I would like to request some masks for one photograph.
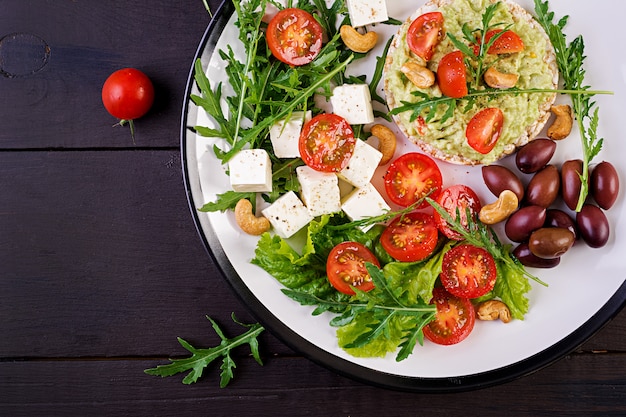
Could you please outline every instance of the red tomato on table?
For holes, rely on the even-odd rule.
[[[465,298],[476,298],[484,295],[490,292],[494,287],[497,275],[495,261],[489,252],[483,248],[467,244],[457,246],[451,249],[444,255],[440,277],[442,283],[449,293],[458,297]]]
[[[473,149],[482,154],[487,154],[494,148],[501,134],[504,121],[504,116],[502,111],[498,108],[485,108],[474,115],[466,127],[466,136],[468,143]]]
[[[430,12],[418,16],[410,25],[406,35],[407,43],[411,51],[428,62],[431,59],[435,48],[444,37],[444,18],[441,12]]]
[[[460,184],[456,184],[447,188],[434,200],[443,208],[448,212],[453,219],[457,219],[457,209],[460,216],[460,223],[466,228],[468,224],[467,212],[469,208],[470,217],[476,218],[482,207],[480,200],[476,193],[468,186]],[[450,239],[459,240],[463,239],[462,235],[450,227],[445,219],[436,211],[433,215],[438,228],[444,235]]]
[[[438,230],[432,216],[428,214],[420,212],[411,212],[394,218],[380,236],[380,243],[387,253],[393,258],[399,261],[410,262],[420,261],[432,254],[437,245],[438,239]]]
[[[408,207],[427,195],[434,199],[439,195],[443,181],[441,172],[435,161],[422,153],[412,152],[401,156],[391,163],[384,177],[384,181],[385,189],[390,200],[399,205],[404,207]],[[424,208],[429,205],[425,200],[418,208]]]
[[[333,287],[344,294],[355,295],[354,287],[364,291],[369,291],[374,288],[374,284],[365,266],[368,262],[380,267],[378,260],[370,250],[362,244],[357,242],[342,242],[334,247],[329,254],[327,261],[326,270],[329,281]]]
[[[342,170],[347,164],[353,153],[356,142],[352,128],[344,118],[334,114],[321,114],[316,116],[306,123],[301,132],[299,140],[299,151],[302,158],[306,165],[318,171],[327,172],[337,172]]]
[[[436,287],[433,291],[433,298],[430,304],[435,304],[437,309],[435,319],[422,329],[425,337],[435,343],[443,345],[450,345],[458,343],[465,339],[472,332],[475,322],[475,310],[470,300],[457,297],[451,294],[442,287]]]
[[[299,66],[307,64],[314,60],[322,48],[322,37],[323,31],[321,26],[311,14],[301,9],[293,8],[286,8],[277,13],[271,20],[268,25],[266,35],[268,46],[273,55],[279,60],[287,64],[294,66]]]
[[[445,96],[453,98],[462,98],[468,94],[466,67],[463,54],[462,52],[457,50],[449,53],[444,56],[438,64],[437,75],[438,84],[441,91]]]
[[[101,94],[103,104],[107,111],[113,116],[118,119],[129,121],[142,117],[147,113],[153,104],[155,93],[153,85],[149,78],[142,71],[132,68],[125,68],[114,72],[109,76],[103,85]]]

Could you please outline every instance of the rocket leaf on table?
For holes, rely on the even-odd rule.
[[[188,371],[190,371],[183,380],[183,384],[188,384],[195,383],[202,375],[205,368],[214,361],[221,358],[222,362],[220,367],[221,371],[220,387],[224,389],[234,376],[233,370],[236,366],[230,354],[233,349],[241,345],[248,344],[250,347],[252,355],[259,364],[263,365],[259,352],[259,346],[257,337],[264,331],[264,327],[258,323],[254,324],[244,324],[238,321],[233,313],[232,315],[233,321],[249,329],[246,332],[234,338],[227,338],[216,322],[208,316],[207,317],[215,331],[221,337],[221,342],[218,346],[211,348],[196,348],[181,338],[178,338],[179,343],[187,350],[192,353],[191,357],[179,359],[170,359],[171,363],[144,370],[146,374],[164,377],[169,376]]]

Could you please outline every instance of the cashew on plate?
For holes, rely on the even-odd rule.
[[[371,129],[371,134],[377,138],[379,142],[378,150],[382,153],[382,158],[380,162],[379,161],[379,166],[385,165],[393,158],[396,148],[397,139],[396,136],[391,129],[384,125],[380,124],[374,124]]]
[[[359,33],[356,29],[348,25],[343,25],[340,29],[340,36],[346,46],[354,52],[361,53],[366,53],[375,47],[378,39],[378,36],[376,32],[370,31],[363,34]]]
[[[572,107],[566,104],[556,105],[551,107],[551,111],[556,117],[554,121],[547,131],[547,136],[553,140],[561,140],[567,137],[571,132],[573,122]]]
[[[252,205],[250,201],[246,199],[240,199],[237,203],[234,211],[235,213],[235,219],[241,230],[250,235],[260,235],[270,230],[270,223],[268,219],[264,217],[256,217],[252,211]]]

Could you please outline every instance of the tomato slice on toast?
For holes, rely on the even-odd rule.
[[[429,12],[419,16],[410,24],[406,37],[408,46],[411,51],[426,61],[431,60],[435,48],[445,36],[444,29],[444,18],[442,12]]]

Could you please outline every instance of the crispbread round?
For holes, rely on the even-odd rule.
[[[461,149],[443,149],[435,144],[425,136],[415,133],[415,129],[404,124],[408,122],[398,115],[394,115],[394,120],[409,140],[418,145],[422,151],[438,159],[457,164],[473,165],[490,163],[500,159],[512,153],[519,147],[534,139],[542,130],[550,115],[550,108],[556,98],[556,94],[544,94],[546,100],[539,102],[538,115],[533,122],[523,127],[519,135],[496,148],[487,155],[479,155],[468,146],[462,145]],[[440,9],[443,6],[452,4],[455,0],[429,0],[404,22],[390,45],[384,70],[384,87],[387,103],[390,110],[403,105],[395,95],[389,79],[397,49],[404,46],[406,32],[412,21],[422,14]],[[557,89],[559,77],[554,50],[545,31],[524,8],[511,0],[500,0],[508,9],[514,20],[526,22],[531,30],[534,31],[546,41],[545,53],[543,57],[547,70],[550,74],[552,88]],[[438,62],[433,58],[428,64],[429,68],[435,72]],[[498,2],[496,0],[485,0],[485,4]],[[457,126],[464,132],[466,126]],[[505,130],[507,124],[505,114]],[[458,123],[466,123],[460,119]],[[474,108],[474,112],[480,110]],[[434,91],[439,90],[436,86]]]

